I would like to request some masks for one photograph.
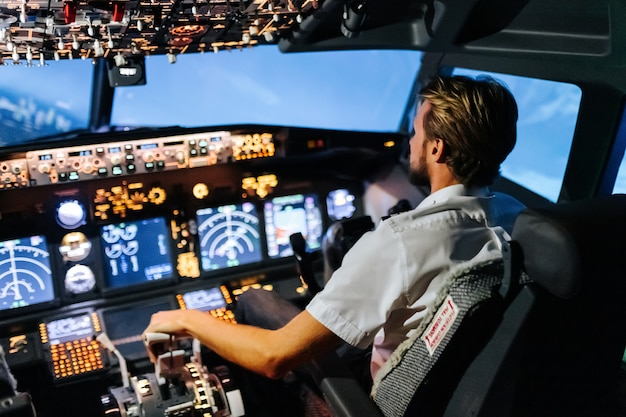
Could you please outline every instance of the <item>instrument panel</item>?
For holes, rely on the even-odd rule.
[[[235,321],[234,304],[238,295],[250,288],[273,290],[295,300],[305,300],[306,290],[299,278],[288,236],[302,232],[308,252],[320,250],[326,228],[334,221],[363,215],[362,191],[364,176],[391,153],[389,143],[400,138],[385,134],[363,134],[364,152],[344,157],[345,133],[253,127],[158,135],[149,138],[149,133],[116,135],[102,142],[101,136],[87,139],[83,145],[19,150],[0,157],[0,342],[6,353],[7,362],[24,388],[33,394],[36,406],[50,396],[63,396],[65,391],[79,387],[102,392],[119,382],[118,358],[96,339],[104,333],[133,368],[149,365],[141,334],[154,312],[169,309],[198,309],[226,321]],[[65,415],[94,406],[80,403],[66,406]]]

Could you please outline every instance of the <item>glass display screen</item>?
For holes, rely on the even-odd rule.
[[[329,193],[326,200],[327,210],[330,219],[337,220],[351,218],[356,210],[355,203],[355,196],[345,189],[338,189],[330,192]]]
[[[40,235],[13,239],[0,242],[0,310],[6,310],[24,307],[49,302],[55,300],[55,294],[50,264],[50,256],[48,251],[45,237]]]
[[[101,231],[101,238],[105,256],[105,268],[108,288],[119,288],[146,283],[150,281],[169,279],[173,277],[173,267],[170,252],[170,241],[164,217],[132,221],[102,226]]]
[[[289,238],[294,233],[302,233],[307,245],[307,250],[315,250],[321,247],[323,232],[322,216],[317,196],[312,194],[305,195],[301,194],[286,196],[276,197],[266,202],[264,208],[268,254],[272,259],[294,255]]]
[[[198,231],[200,242],[200,253],[203,271],[209,271],[248,264],[261,261],[262,256],[259,227],[259,219],[255,207],[252,203],[246,202],[242,204],[225,205],[218,207],[201,209],[196,212],[198,224]]]
[[[51,344],[56,344],[88,337],[94,333],[90,314],[82,314],[82,315],[64,318],[52,321],[46,324],[49,340]]]
[[[209,311],[226,307],[226,303],[221,291],[217,286],[209,289],[202,289],[185,293],[182,296],[187,309],[197,309],[203,311]]]
[[[134,360],[144,358],[148,355],[142,338],[143,332],[150,322],[152,314],[173,308],[171,302],[161,299],[153,303],[144,305],[112,309],[101,312],[107,335],[126,360]]]

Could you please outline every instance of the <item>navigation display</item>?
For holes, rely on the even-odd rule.
[[[49,302],[55,300],[55,295],[50,264],[50,256],[48,251],[45,237],[40,235],[13,239],[0,242],[0,310],[6,310],[24,307]]]
[[[248,264],[261,261],[262,256],[259,227],[259,219],[253,203],[246,202],[242,204],[225,205],[218,207],[201,209],[196,212],[198,224],[198,232],[200,240],[200,253],[203,271],[209,271]]]
[[[268,251],[268,255],[273,258],[279,258],[293,255],[289,237],[295,233],[302,233],[307,245],[307,250],[315,250],[321,247],[323,232],[322,216],[317,196],[312,194],[305,195],[301,194],[287,196],[276,197],[265,203],[264,210]]]
[[[82,315],[64,318],[52,321],[46,324],[48,334],[48,338],[51,344],[56,344],[79,339],[83,339],[91,336],[94,332],[91,319],[90,314],[82,314]]]
[[[119,288],[146,283],[152,281],[169,279],[173,277],[173,267],[171,259],[168,233],[165,218],[154,218],[135,221],[125,222],[103,226],[101,230],[101,238],[105,256],[105,269],[107,281],[107,288]]]
[[[221,291],[217,286],[209,289],[202,289],[185,293],[182,296],[186,309],[197,309],[203,311],[208,311],[226,307],[226,303]]]

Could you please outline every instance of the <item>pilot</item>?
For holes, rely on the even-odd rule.
[[[435,299],[446,277],[470,266],[501,257],[501,240],[508,239],[515,219],[524,206],[509,195],[491,192],[488,188],[499,173],[500,165],[515,146],[516,139],[517,105],[510,91],[494,79],[487,77],[455,77],[435,77],[420,92],[420,105],[414,121],[414,133],[410,141],[410,181],[417,185],[430,186],[431,193],[415,208],[381,221],[375,230],[365,234],[349,251],[322,291],[313,298],[303,311],[267,291],[248,291],[241,296],[237,306],[247,324],[229,324],[197,310],[164,311],[154,314],[145,332],[158,332],[195,338],[225,359],[267,377],[277,379],[322,353],[346,344],[370,353],[369,372],[373,377],[393,351],[418,325]]]

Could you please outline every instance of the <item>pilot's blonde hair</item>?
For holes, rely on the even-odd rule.
[[[435,77],[420,91],[420,96],[430,102],[431,109],[424,119],[424,127],[427,139],[441,139],[445,144],[446,162],[459,182],[469,186],[478,186],[491,185],[499,173],[500,165],[515,146],[516,140],[516,124],[518,116],[518,109],[514,97],[506,87],[491,77],[481,76],[475,79],[463,76]]]

